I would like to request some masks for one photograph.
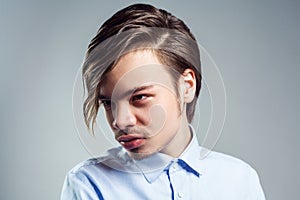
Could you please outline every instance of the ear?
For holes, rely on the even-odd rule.
[[[196,87],[196,80],[195,73],[192,69],[186,68],[182,75],[183,76],[184,88],[184,101],[185,103],[189,103],[193,101],[195,95]]]

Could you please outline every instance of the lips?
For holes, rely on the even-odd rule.
[[[130,150],[137,148],[141,146],[145,143],[145,138],[143,136],[139,135],[133,135],[129,134],[131,135],[122,135],[117,138],[118,141],[125,149]]]

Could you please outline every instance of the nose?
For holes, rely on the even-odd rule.
[[[114,114],[113,127],[117,129],[124,130],[125,130],[130,127],[134,126],[136,123],[136,118],[131,108],[130,109],[130,105],[122,104],[122,105],[120,104],[116,106]]]

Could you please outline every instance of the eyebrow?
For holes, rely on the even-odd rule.
[[[122,97],[131,95],[131,94],[145,90],[150,89],[154,87],[154,85],[146,85],[144,86],[136,87],[123,93],[122,96]],[[110,97],[100,94],[99,93],[99,98],[100,100],[111,99]]]

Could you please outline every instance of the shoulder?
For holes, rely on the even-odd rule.
[[[263,200],[265,199],[263,189],[262,189],[258,175],[255,169],[247,163],[240,159],[233,156],[218,152],[212,151],[204,158],[199,161],[199,166],[203,173],[201,175],[203,186],[208,190],[212,189],[216,191],[223,197],[229,197],[225,199],[258,199]]]
[[[61,195],[61,199],[102,199],[102,191],[101,193],[102,187],[100,183],[109,182],[109,176],[111,172],[117,170],[111,170],[112,168],[105,163],[109,162],[113,162],[117,163],[123,160],[117,158],[122,152],[121,148],[116,147],[105,152],[102,156],[95,158],[91,158],[82,162],[78,164],[69,171],[66,176],[63,187]]]
[[[238,167],[247,168],[251,168],[249,164],[242,160],[236,157],[226,154],[220,152],[212,151],[203,159],[203,160],[209,164],[216,164],[221,165],[225,167],[227,166],[232,167]]]
[[[264,199],[263,191],[261,187],[260,181],[257,173],[254,168],[244,161],[238,158],[222,153],[212,151],[212,152],[199,162],[202,166],[203,174],[202,179],[209,185],[214,185],[212,186],[220,185],[224,187],[229,192],[230,190],[232,194],[236,193],[236,188],[239,188],[239,193],[243,195],[248,196],[253,193],[261,197],[257,199]]]
[[[121,147],[117,147],[110,149],[105,152],[100,156],[95,158],[91,158],[81,162],[72,168],[68,173],[69,176],[76,176],[80,177],[82,173],[84,176],[88,176],[90,174],[100,173],[110,169],[108,168],[117,168],[117,167],[122,165],[122,164],[127,158],[125,157],[126,155],[124,151]]]
[[[203,165],[201,166],[204,167],[205,171],[210,172],[226,174],[230,174],[249,175],[251,176],[256,175],[256,171],[249,164],[242,160],[233,156],[218,152],[212,151],[203,159],[199,162]]]

